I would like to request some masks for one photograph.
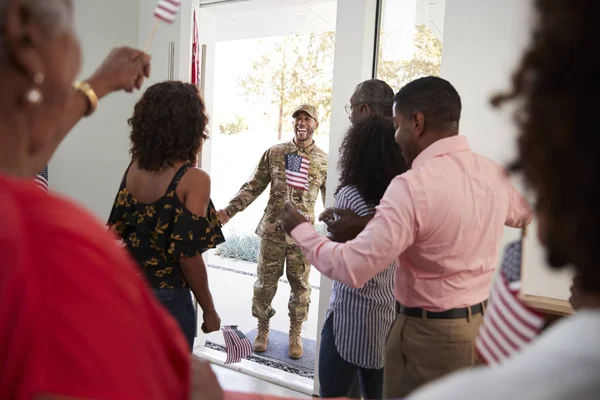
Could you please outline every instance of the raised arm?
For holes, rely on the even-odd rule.
[[[236,195],[225,209],[228,217],[231,218],[237,213],[242,211],[247,207],[264,191],[271,181],[270,170],[270,152],[268,149],[263,155],[249,180],[244,184],[242,186]]]
[[[297,212],[291,204],[287,204],[283,216],[284,228],[292,237],[300,247],[312,265],[329,278],[339,281],[353,287],[360,287],[377,274],[387,268],[393,260],[414,242],[417,230],[417,224],[413,202],[408,186],[402,177],[397,177],[392,181],[380,203],[373,219],[355,239],[344,243],[336,243],[318,234],[310,224],[305,223],[297,216]]]
[[[113,92],[121,90],[131,92],[135,89],[140,89],[143,83],[144,77],[148,77],[150,73],[150,57],[141,51],[125,47],[114,49],[107,57],[102,64],[90,78],[86,80],[99,100]],[[54,135],[51,140],[51,145],[45,147],[35,158],[44,160],[44,164],[51,158],[56,149],[65,137],[84,116],[89,109],[90,104],[87,96],[80,90],[72,89],[66,109],[61,116],[63,122],[59,129],[53,133]],[[43,165],[32,167],[37,169],[31,172],[33,177]]]

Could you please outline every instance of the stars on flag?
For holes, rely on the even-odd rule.
[[[296,188],[303,190],[309,190],[309,181],[308,177],[310,162],[308,158],[297,154],[289,153],[285,155],[285,165],[286,181],[287,185]]]

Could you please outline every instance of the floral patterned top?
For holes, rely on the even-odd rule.
[[[120,236],[144,272],[152,288],[177,289],[189,287],[179,265],[179,257],[193,257],[213,248],[225,241],[215,207],[210,201],[206,217],[201,217],[188,210],[176,194],[176,187],[187,170],[193,166],[187,163],[177,171],[164,196],[152,204],[139,203],[126,188],[127,173],[125,174],[108,221],[108,226]]]

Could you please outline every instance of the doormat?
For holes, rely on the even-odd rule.
[[[306,378],[310,379],[314,379],[314,371],[308,371],[303,368],[299,368],[281,361],[260,356],[254,353],[244,359],[272,368],[286,372]],[[205,342],[205,347],[210,349],[219,351],[226,352],[225,346],[208,341]]]
[[[269,333],[268,347],[266,351],[258,354],[262,357],[274,360],[283,363],[314,373],[316,353],[316,342],[310,339],[302,338],[302,342],[304,351],[303,357],[297,360],[290,358],[288,354],[289,352],[289,336],[287,332],[283,332],[271,329]],[[245,333],[246,336],[252,343],[257,335],[257,330],[253,329],[252,331]]]

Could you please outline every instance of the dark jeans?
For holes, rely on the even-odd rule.
[[[193,348],[193,345],[196,334],[197,325],[196,316],[192,300],[190,289],[153,289],[154,293],[158,299],[166,308],[178,322],[189,344],[190,352]]]
[[[383,393],[383,369],[366,369],[350,363],[344,360],[339,354],[335,345],[333,326],[333,314],[328,317],[322,332],[319,357],[319,367],[320,397],[325,398],[343,397],[347,396],[352,386],[354,379],[358,375],[359,380],[362,393],[365,399],[382,399]]]

